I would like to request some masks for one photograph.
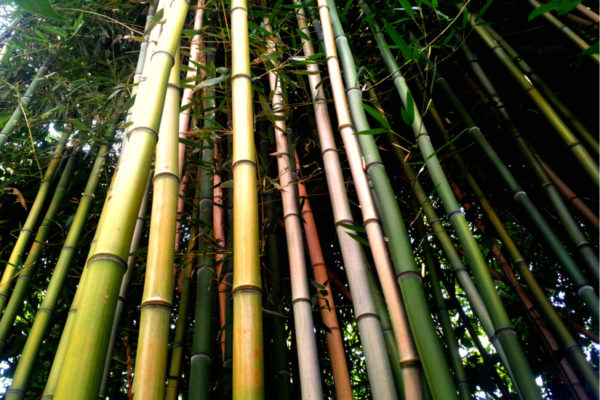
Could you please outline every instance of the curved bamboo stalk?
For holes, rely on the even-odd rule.
[[[262,326],[262,298],[258,238],[258,210],[256,153],[253,137],[254,126],[252,104],[252,93],[249,62],[248,13],[246,0],[231,0],[232,94],[233,152],[232,159],[233,181],[233,261],[234,279],[232,292],[233,302],[233,400],[262,398],[264,394],[264,380]]]
[[[492,163],[511,192],[513,199],[528,217],[563,267],[577,286],[578,295],[582,298],[595,320],[600,312],[600,307],[598,297],[593,287],[587,280],[575,262],[570,256],[547,222],[498,155],[480,130],[442,77],[437,77],[436,82],[443,90],[457,112],[467,126],[469,133]],[[577,243],[578,246],[589,244],[584,238],[582,243]],[[597,272],[598,262],[596,258],[595,266]],[[592,254],[595,259],[592,249],[588,247]],[[450,140],[449,136],[445,140]]]
[[[51,181],[59,166],[62,155],[65,148],[65,144],[69,136],[69,132],[63,132],[55,149],[51,160],[47,167],[46,171],[40,185],[33,204],[30,209],[25,222],[12,251],[0,281],[0,313],[4,310],[14,278],[18,271],[22,263],[22,259],[29,241],[30,237],[37,225],[38,219],[50,190]]]
[[[15,287],[11,294],[6,308],[0,320],[0,354],[4,352],[10,331],[17,315],[21,308],[24,299],[28,295],[27,291],[30,281],[37,271],[38,263],[54,222],[54,219],[63,206],[63,202],[74,172],[79,161],[78,149],[74,149],[68,160],[66,165],[62,172],[61,177],[56,187],[48,208],[36,235],[23,267],[16,276],[16,280]]]
[[[485,43],[493,52],[527,93],[568,147],[571,152],[597,187],[600,179],[597,164],[585,148],[578,140],[573,133],[538,90],[511,59],[509,55],[504,51],[499,41],[492,36],[486,27],[477,22],[471,17],[469,17],[470,24]]]
[[[572,216],[559,194],[558,190],[541,165],[512,121],[505,106],[500,98],[491,82],[477,61],[477,59],[465,43],[463,49],[470,63],[473,70],[487,93],[491,98],[496,109],[508,128],[517,144],[519,150],[537,177],[540,184],[550,201],[573,244],[588,268],[594,275],[597,280],[600,276],[599,271],[600,267],[596,253],[591,246],[585,237],[578,224]],[[486,96],[477,88],[480,96]],[[487,96],[484,101],[489,102]]]
[[[180,54],[177,46],[165,97],[159,132],[159,140],[156,148],[152,206],[148,250],[148,256],[145,273],[145,280],[142,298],[139,334],[136,357],[136,370],[133,383],[133,397],[140,399],[163,399],[166,374],[171,311],[173,299],[173,273],[179,178],[178,157],[178,121],[180,98],[179,76],[180,72]]]
[[[307,399],[321,399],[323,396],[318,355],[312,311],[312,305],[306,267],[302,234],[302,226],[297,202],[296,179],[293,173],[293,167],[288,145],[284,97],[281,80],[281,72],[276,73],[271,70],[269,74],[274,122],[274,132],[276,147],[276,155],[278,171],[279,189],[281,193],[290,272],[292,304],[301,392],[302,398]],[[273,35],[269,40],[267,53],[272,54],[276,47],[276,39]],[[265,29],[272,33],[268,18],[264,18]]]
[[[506,229],[503,225],[498,215],[485,196],[483,191],[471,173],[467,172],[463,161],[457,158],[457,162],[465,173],[465,177],[467,181],[478,201],[497,233],[514,263],[518,268],[522,278],[524,279],[540,310],[561,342],[569,360],[575,368],[579,370],[586,381],[598,397],[598,380],[597,376],[587,361],[578,344],[548,299],[544,291],[535,278],[522,254]]]
[[[564,24],[557,18],[549,12],[542,13],[542,15],[549,23],[562,33],[572,42],[583,51],[584,51],[590,48],[590,46],[587,42],[568,27]],[[542,6],[542,4],[536,0],[528,0],[529,4],[536,9]],[[596,63],[600,63],[600,56],[597,54],[588,54]]]
[[[416,224],[417,232],[422,239],[422,244],[424,256],[424,261],[430,275],[431,290],[446,340],[447,349],[459,393],[459,398],[466,400],[471,399],[471,392],[463,364],[460,357],[458,344],[446,306],[446,301],[442,293],[440,282],[441,271],[438,262],[435,258],[431,249],[422,219],[418,219]],[[417,209],[413,201],[413,208],[416,213]]]
[[[305,236],[313,273],[315,281],[328,293],[319,295],[318,303],[322,320],[328,331],[326,335],[327,344],[333,373],[336,398],[342,400],[352,399],[352,393],[349,375],[343,344],[342,336],[335,308],[335,304],[320,243],[316,224],[304,183],[298,181],[298,192],[302,206],[301,214],[304,225]],[[301,171],[298,155],[294,151],[296,162],[296,170]],[[394,370],[399,369],[399,364],[391,363]],[[383,330],[383,318],[380,316]]]
[[[557,174],[548,166],[537,152],[529,145],[530,148],[536,158],[540,163],[549,177],[566,201],[570,203],[573,208],[592,225],[598,230],[600,227],[600,221],[597,216]]]
[[[203,165],[200,171],[201,176],[198,218],[199,227],[198,250],[198,267],[196,271],[196,293],[195,320],[191,353],[190,368],[189,398],[194,399],[207,399],[209,394],[210,371],[212,362],[211,349],[211,319],[213,296],[215,292],[213,283],[214,267],[213,253],[209,244],[211,240],[211,228],[213,220],[213,189],[211,185],[213,180],[213,171],[211,166],[213,162],[213,143],[209,138],[203,141],[202,159]],[[205,92],[207,113],[204,122],[204,129],[214,128],[215,98],[214,87],[208,87]],[[207,58],[207,65],[212,69],[214,53],[210,53]]]
[[[132,118],[133,124],[127,133],[129,137],[121,167],[123,173],[116,176],[110,205],[106,210],[105,223],[98,235],[98,240],[88,262],[78,312],[59,377],[55,395],[59,399],[96,397],[98,393],[103,371],[95,366],[103,365],[120,285],[139,208],[156,141],[167,85],[168,76],[172,66],[188,6],[184,0],[176,0],[165,13],[166,21],[155,52],[151,58],[147,78],[139,87],[134,106]],[[103,298],[105,302],[98,302],[97,298]]]
[[[145,218],[147,210],[147,201],[152,179],[152,173],[149,173],[144,196],[138,213],[133,236],[127,261],[127,269],[122,280],[114,318],[111,333],[100,391],[100,398],[106,398],[106,387],[110,372],[110,367],[121,316],[125,307],[127,299],[127,292],[135,270],[136,260],[136,256],[132,254],[138,250],[140,241],[144,232],[145,224]]]
[[[336,226],[336,230],[344,262],[350,288],[353,295],[354,314],[356,319],[366,360],[373,398],[396,398],[393,381],[380,324],[369,287],[365,264],[362,260],[360,244],[348,234],[354,233],[343,225],[353,221],[345,188],[343,176],[336,148],[324,94],[322,89],[318,89],[322,83],[317,64],[312,62],[307,65],[309,83],[314,103],[314,107],[325,170]],[[314,53],[309,32],[303,10],[299,1],[295,0],[298,23],[299,27],[304,34],[302,38],[305,57],[310,58]],[[319,1],[320,10],[324,11],[322,17],[329,21],[327,7],[324,1]],[[334,45],[329,26],[329,39],[328,49],[333,49]],[[341,78],[338,74],[338,80],[341,85]]]
[[[486,29],[499,44],[510,58],[527,76],[530,80],[532,84],[538,88],[546,99],[547,99],[575,130],[581,136],[590,151],[591,149],[597,157],[600,151],[598,139],[597,135],[593,135],[583,124],[555,94],[555,93],[545,82],[507,42],[492,28],[488,26]]]
[[[40,347],[49,325],[70,266],[77,244],[85,226],[89,213],[94,201],[94,194],[97,188],[107,155],[110,149],[109,145],[105,144],[99,149],[87,183],[65,241],[62,248],[44,298],[30,330],[12,379],[11,385],[6,394],[6,399],[19,400],[24,397]]]
[[[525,399],[541,399],[540,392],[536,384],[530,367],[506,312],[490,276],[487,265],[475,239],[467,224],[440,164],[420,114],[399,67],[392,54],[379,27],[375,23],[373,18],[369,22],[382,56],[405,109],[414,110],[411,126],[427,169],[434,184],[437,189],[449,219],[456,231],[465,251],[479,289],[491,317],[495,332],[494,336],[497,336],[512,372],[512,376],[520,394]],[[361,0],[360,5],[367,14],[368,7],[365,2]]]
[[[184,337],[186,328],[188,325],[188,311],[191,294],[191,279],[193,271],[193,267],[196,260],[196,244],[198,236],[198,225],[197,221],[198,213],[198,206],[200,199],[200,180],[196,178],[194,187],[193,208],[190,220],[191,224],[189,232],[190,236],[189,240],[183,268],[181,274],[182,274],[180,290],[180,295],[177,319],[173,340],[171,355],[171,360],[167,377],[167,386],[165,390],[165,400],[177,400],[179,393],[178,386],[181,373],[181,363],[183,356]]]
[[[42,83],[47,72],[48,66],[54,59],[53,55],[48,55],[43,63],[36,73],[29,86],[22,97],[18,100],[19,104],[15,108],[10,118],[8,119],[0,133],[0,150],[6,143],[10,134],[12,134],[17,124],[20,120],[23,114],[23,112],[27,107],[36,91]]]
[[[378,201],[383,227],[389,242],[389,247],[409,320],[403,320],[400,335],[404,340],[395,339],[400,351],[401,367],[403,367],[405,396],[408,400],[422,397],[421,380],[418,366],[413,363],[420,358],[431,389],[435,397],[444,392],[450,394],[455,387],[444,387],[445,383],[452,382],[447,363],[432,320],[423,316],[429,316],[429,309],[412,251],[410,240],[395,196],[374,139],[372,135],[359,133],[370,129],[362,103],[362,94],[358,84],[358,78],[352,54],[335,9],[335,2],[329,1],[336,45],[340,53],[343,66],[348,98],[353,121],[359,134],[357,135],[365,162],[365,168],[374,188],[374,193]],[[416,350],[412,341],[410,329],[413,333],[412,337],[417,344]],[[412,359],[413,365],[404,361]],[[445,381],[441,381],[441,376],[445,376]],[[406,325],[410,321],[410,328]]]

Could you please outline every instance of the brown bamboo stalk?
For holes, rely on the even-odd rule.
[[[225,226],[225,206],[223,199],[222,177],[219,171],[222,156],[221,156],[218,143],[215,141],[213,153],[216,165],[215,172],[213,176],[213,228],[215,241],[219,249],[217,251],[215,255],[216,269],[216,276],[218,284],[218,300],[220,327],[220,333],[219,338],[222,355],[222,361],[225,361],[226,354],[225,351],[225,333],[226,313],[227,291],[231,289],[225,280],[223,274],[223,267],[225,260],[226,244],[227,246]]]
[[[591,21],[599,25],[600,21],[600,16],[589,8],[588,8],[581,3],[576,6],[577,11],[581,12],[584,15]]]

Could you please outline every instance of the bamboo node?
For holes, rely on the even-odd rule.
[[[300,298],[292,299],[291,304],[293,305],[298,302],[306,302],[312,304],[312,303],[311,299],[303,297],[298,297]]]
[[[242,77],[247,79],[251,82],[252,81],[251,77],[247,74],[242,73],[238,73],[231,76],[230,80],[233,82],[234,80],[238,78],[242,78]]]
[[[412,270],[407,270],[409,271],[405,271],[401,272],[396,275],[396,279],[398,280],[402,279],[407,276],[412,275],[416,277],[420,280],[422,280],[422,278],[420,274],[416,271]]]
[[[490,339],[493,342],[498,339],[499,339],[500,336],[508,334],[515,335],[516,335],[516,331],[515,330],[512,326],[507,326],[509,327],[503,327],[496,330],[494,334]]]
[[[127,139],[129,139],[132,134],[137,131],[145,131],[149,133],[154,137],[155,141],[158,141],[158,135],[157,131],[149,127],[145,127],[141,126],[142,127],[135,127],[129,130],[126,134]]]
[[[232,288],[231,293],[232,298],[240,292],[257,292],[261,294],[262,296],[263,291],[261,287],[253,285],[241,285],[243,286],[239,286]]]
[[[169,52],[164,50],[156,50],[158,51],[154,51],[150,58],[151,61],[155,55],[160,54],[165,54],[169,57],[172,67],[175,63],[175,60],[173,55]]]
[[[169,310],[172,309],[172,303],[169,301],[162,299],[149,299],[151,300],[146,300],[141,303],[140,309],[143,309],[149,307],[155,307],[164,308]]]
[[[462,210],[454,210],[448,214],[448,220],[450,220],[450,222],[453,218],[454,217],[458,215],[462,215],[464,218],[464,212],[463,214]]]
[[[355,317],[355,322],[357,323],[363,318],[369,317],[373,317],[379,320],[379,318],[378,314],[370,312],[365,312]]]
[[[516,201],[519,196],[527,196],[526,192],[522,190],[519,190],[514,193],[513,194],[513,199]]]
[[[578,296],[582,296],[584,290],[586,290],[586,291],[591,289],[593,292],[594,290],[593,286],[592,286],[588,284],[583,284],[585,285],[581,285],[577,290],[577,292]]]
[[[119,264],[124,269],[126,269],[127,265],[126,261],[124,260],[120,257],[116,255],[108,253],[98,253],[93,255],[88,259],[87,263],[88,267],[95,261],[99,261],[104,260],[111,261]]]
[[[212,363],[212,359],[210,355],[206,353],[202,352],[198,352],[193,354],[192,354],[190,358],[192,360],[197,357],[203,358],[208,360],[211,364]]]
[[[171,172],[170,172],[164,171],[166,172],[160,172],[155,174],[153,178],[153,185],[157,179],[164,177],[168,177],[176,180],[176,181],[178,184],[180,180],[178,175]]]
[[[93,201],[96,198],[92,195],[84,194],[82,194],[81,198],[83,199],[85,198],[89,199]]]
[[[167,88],[171,88],[176,89],[179,93],[180,97],[182,95],[183,91],[183,89],[179,86],[172,83],[168,83],[167,86]]]

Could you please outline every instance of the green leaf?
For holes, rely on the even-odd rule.
[[[404,10],[410,17],[414,17],[414,12],[412,8],[412,6],[408,0],[398,0],[400,4]]]
[[[406,60],[410,60],[414,58],[413,53],[410,49],[409,45],[407,43],[393,26],[384,20],[385,29],[397,48],[399,48],[403,55]]]
[[[555,9],[555,5],[552,3],[548,3],[536,8],[530,13],[528,17],[528,21],[531,21],[532,19],[544,14]]]
[[[357,135],[374,135],[383,133],[387,133],[389,130],[390,129],[382,128],[375,128],[373,129],[372,129],[361,131],[356,132]]]
[[[353,230],[353,231],[362,233],[366,233],[366,231],[364,227],[356,225],[344,223],[340,223],[335,224],[341,226],[347,229]]]
[[[21,8],[28,12],[42,16],[48,18],[58,20],[64,20],[65,18],[58,14],[51,5],[48,0],[15,0],[14,2]]]
[[[358,242],[364,246],[369,247],[370,245],[368,241],[364,238],[358,235],[348,232],[347,233],[348,235]]]
[[[407,125],[411,126],[414,120],[415,110],[415,104],[412,96],[410,92],[411,91],[407,92],[407,98],[406,100],[407,104],[407,108],[401,110],[401,115],[403,120]]]
[[[379,111],[372,107],[364,103],[362,105],[365,111],[375,119],[384,127],[388,130],[391,130],[391,127],[388,121],[383,117]]]
[[[587,55],[594,54],[598,54],[599,52],[599,42],[596,42],[596,43],[592,45],[587,49],[582,52],[582,54]]]
[[[197,85],[194,89],[197,90],[207,87],[213,86],[228,80],[230,76],[229,74],[225,74],[215,78],[208,79],[204,81]]]

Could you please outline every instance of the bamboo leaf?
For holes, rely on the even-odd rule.
[[[199,90],[203,88],[213,86],[228,80],[230,76],[229,74],[225,74],[215,78],[208,79],[195,86],[194,90]]]
[[[364,246],[369,247],[370,245],[368,241],[364,238],[358,235],[348,232],[347,233],[348,235],[358,242]]]
[[[414,17],[414,12],[412,8],[412,6],[408,0],[398,0],[400,4],[404,10],[410,17]]]
[[[21,8],[28,12],[42,16],[48,18],[56,20],[65,20],[65,18],[58,14],[51,5],[48,0],[15,0],[14,2]]]
[[[365,228],[360,226],[351,224],[343,223],[339,222],[341,223],[336,224],[350,230],[351,230],[362,233],[366,233],[366,232]]]
[[[389,132],[389,129],[383,128],[374,128],[372,129],[365,130],[363,131],[359,131],[355,133],[358,135],[375,135]]]
[[[375,119],[384,127],[388,130],[391,130],[391,127],[388,121],[383,117],[379,111],[372,107],[364,103],[362,105],[364,110]]]
[[[415,112],[415,104],[412,96],[409,90],[407,93],[407,108],[401,110],[401,115],[403,120],[407,125],[411,126],[414,120]]]
[[[401,51],[405,59],[410,60],[414,58],[413,53],[410,49],[409,45],[407,43],[393,26],[384,20],[384,26],[386,31],[394,43],[397,48]]]

